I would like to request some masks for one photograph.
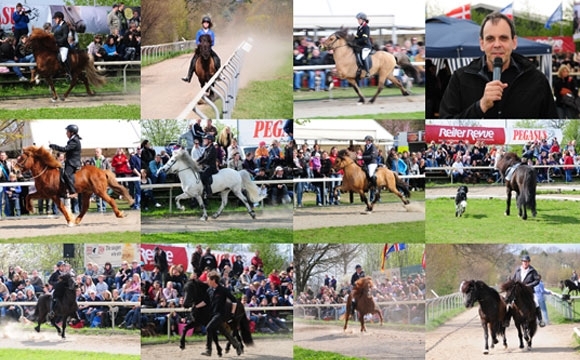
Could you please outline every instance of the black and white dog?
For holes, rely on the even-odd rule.
[[[468,187],[464,185],[460,186],[459,187],[455,198],[456,216],[457,217],[461,217],[464,212],[465,212],[467,204],[467,199]]]

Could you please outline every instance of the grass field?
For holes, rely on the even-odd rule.
[[[232,229],[216,232],[159,233],[153,234],[142,234],[140,238],[142,243],[190,243],[194,237],[196,242],[207,243],[218,243],[222,244],[227,243],[292,243],[293,237],[292,229],[265,229],[253,230]]]
[[[340,354],[331,352],[323,351],[317,351],[311,350],[296,346],[294,346],[293,353],[293,359],[298,360],[317,360],[321,359],[330,360],[362,360],[367,358],[363,358],[344,356]]]
[[[2,349],[0,358],[5,359],[32,360],[52,360],[56,359],[63,360],[75,360],[79,359],[88,360],[116,360],[120,359],[129,360],[137,360],[141,359],[141,355],[126,355],[112,354],[99,352],[79,351],[55,351],[51,350],[15,349]]]
[[[130,105],[124,106],[105,104],[97,107],[73,108],[33,108],[18,110],[6,110],[0,109],[0,118],[31,119],[60,119],[64,118],[69,119],[140,119],[140,105]]]
[[[48,243],[52,242],[67,243],[74,243],[78,244],[85,243],[135,243],[140,242],[141,236],[140,232],[110,232],[90,234],[86,234],[78,235],[80,234],[68,235],[62,234],[51,236],[27,237],[22,238],[2,239],[2,242],[16,241],[20,243]],[[63,232],[66,231],[64,223],[63,224]]]
[[[539,241],[543,243],[565,243],[576,239],[577,230],[580,219],[580,202],[548,200],[541,200],[537,202],[538,215],[533,219],[528,211],[528,220],[524,221],[518,218],[514,199],[512,199],[511,215],[508,217],[504,215],[505,207],[505,200],[499,199],[469,199],[467,210],[462,218],[455,218],[454,199],[441,198],[426,201],[426,214],[425,239],[427,243],[533,243]]]
[[[386,238],[392,242],[425,243],[425,222],[421,221],[415,222],[408,222],[384,224],[335,227],[329,227],[294,231],[293,239],[295,243],[362,243],[384,243]]]
[[[359,115],[338,116],[326,117],[314,117],[311,119],[363,119],[398,120],[409,120],[424,119],[425,115],[424,110],[419,112],[399,113],[387,113]]]
[[[335,88],[331,91],[300,91],[294,92],[293,100],[327,100],[331,95],[333,99],[351,98],[356,100],[358,98],[354,90],[350,87],[343,88]],[[385,87],[380,93],[379,97],[396,96],[402,96],[400,90],[396,88],[389,88]],[[360,88],[362,93],[365,98],[371,98],[376,93],[377,89],[376,87],[363,87],[365,88]],[[425,87],[416,87],[411,90],[413,95],[425,94]]]

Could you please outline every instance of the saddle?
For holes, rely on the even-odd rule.
[[[505,177],[504,176],[505,181],[511,181],[511,179],[515,171],[522,163],[517,163],[511,166],[507,169]]]

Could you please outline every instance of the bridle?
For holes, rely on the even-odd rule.
[[[334,46],[333,45],[341,38],[335,35],[334,33],[335,39],[332,43],[324,46],[329,50],[333,50],[337,48],[349,46],[345,43],[344,45]]]
[[[26,158],[23,162],[18,162],[18,160],[16,161],[16,165],[22,169],[23,169],[27,168],[24,165],[24,164],[30,157],[28,154]],[[48,167],[49,166],[45,165],[44,168],[39,174],[32,177],[31,180],[35,179],[41,176],[47,171]],[[26,154],[24,153],[20,155],[19,158],[22,158],[23,154],[24,155]]]

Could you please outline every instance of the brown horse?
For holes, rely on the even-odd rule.
[[[407,198],[411,196],[407,183],[402,180],[396,173],[384,167],[377,168],[375,173],[377,185],[375,196],[371,204],[366,195],[370,185],[366,173],[353,159],[355,154],[346,150],[340,150],[333,166],[335,170],[343,170],[344,174],[342,178],[342,184],[334,188],[334,196],[338,199],[338,191],[352,191],[359,194],[367,206],[367,211],[372,211],[375,203],[380,200],[380,193],[381,189],[386,188],[391,192],[399,197],[405,206],[410,203]]]
[[[501,290],[506,293],[505,298],[506,303],[510,305],[506,322],[509,322],[509,316],[513,317],[518,333],[519,343],[519,348],[523,350],[524,346],[523,339],[527,340],[526,341],[528,351],[532,349],[532,339],[537,330],[536,316],[535,312],[536,307],[534,299],[534,292],[532,288],[519,281],[509,280],[501,286]]]
[[[367,314],[378,314],[381,326],[383,323],[383,317],[379,308],[376,304],[372,296],[371,291],[373,288],[373,283],[371,277],[364,277],[357,280],[348,297],[346,308],[344,331],[345,329],[346,331],[350,313],[351,314],[353,304],[352,303],[353,298],[355,299],[359,320],[361,324],[361,332],[366,331],[366,328],[364,324],[364,316]]]
[[[215,75],[216,71],[214,60],[211,54],[211,36],[206,34],[207,35],[201,35],[199,39],[200,43],[196,50],[198,53],[198,58],[196,62],[195,68],[195,72],[201,85],[202,89],[208,81]],[[214,91],[210,90],[210,98],[213,98],[213,92]]]
[[[507,198],[505,215],[510,216],[511,196],[512,191],[516,191],[516,201],[519,215],[523,220],[527,220],[527,209],[530,209],[534,218],[537,214],[536,207],[536,197],[537,175],[534,168],[522,163],[520,158],[514,152],[509,152],[502,155],[497,164],[500,173],[506,184],[506,192]]]
[[[346,29],[342,29],[329,36],[323,44],[326,49],[333,50],[334,58],[336,65],[336,71],[339,78],[346,79],[353,88],[359,97],[359,103],[364,103],[365,100],[361,93],[356,80],[358,68],[354,49],[358,47],[353,43],[353,37],[348,35]],[[372,62],[372,66],[370,70],[371,75],[378,74],[379,78],[378,87],[377,91],[369,103],[373,103],[384,87],[385,81],[388,79],[400,89],[401,93],[405,96],[410,94],[393,74],[393,70],[397,64],[395,57],[391,54],[385,51],[378,51],[371,55]],[[362,75],[367,73],[362,69]]]
[[[39,28],[34,28],[30,37],[30,43],[32,47],[37,67],[38,74],[45,79],[50,88],[53,102],[57,100],[58,96],[55,90],[53,76],[64,72],[64,67],[61,61],[57,59],[58,49],[54,36]],[[99,87],[105,83],[105,77],[97,73],[92,58],[88,55],[86,51],[69,51],[70,69],[72,78],[69,87],[60,100],[65,100],[80,79],[85,85],[87,94],[91,96],[95,94],[88,84]]]
[[[42,147],[30,146],[23,149],[22,153],[17,159],[17,166],[24,170],[30,170],[35,182],[36,192],[27,195],[25,203],[28,211],[32,213],[34,209],[32,199],[52,199],[64,216],[69,226],[79,224],[87,211],[90,204],[90,197],[94,193],[109,204],[118,218],[125,217],[124,213],[119,210],[115,202],[107,193],[107,187],[111,188],[114,192],[123,196],[132,205],[134,201],[125,187],[119,184],[113,172],[99,169],[94,166],[84,166],[75,173],[75,186],[79,195],[82,199],[82,207],[78,216],[73,223],[72,216],[62,202],[59,195],[64,193],[64,184],[61,180],[60,169],[62,165],[49,151]]]

